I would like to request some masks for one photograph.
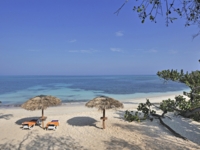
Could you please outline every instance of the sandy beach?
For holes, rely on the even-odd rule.
[[[46,123],[54,119],[59,120],[60,124],[56,131],[50,130],[43,130],[39,125],[30,130],[23,130],[21,127],[21,123],[35,117],[41,116],[41,110],[33,111],[28,111],[21,108],[0,108],[0,127],[1,131],[0,144],[0,149],[5,150],[28,150],[32,149],[37,150],[37,149],[60,150],[64,149],[67,150],[151,150],[170,149],[175,150],[196,149],[200,149],[200,123],[184,118],[170,114],[172,120],[165,118],[164,121],[166,123],[176,131],[188,139],[189,140],[185,140],[175,137],[170,131],[160,124],[159,120],[155,120],[152,122],[148,120],[139,123],[137,122],[128,122],[123,119],[124,111],[127,110],[136,110],[139,102],[145,102],[145,99],[135,99],[124,102],[124,109],[116,110],[107,110],[106,113],[107,120],[106,121],[106,129],[102,130],[102,123],[100,119],[102,116],[102,112],[100,112],[96,109],[91,109],[84,106],[84,103],[71,103],[56,107],[47,108],[44,113],[47,117]],[[158,97],[152,97],[148,99],[153,102],[160,102],[162,99],[173,98],[175,95],[165,95]]]

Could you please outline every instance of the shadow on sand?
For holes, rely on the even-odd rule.
[[[12,117],[14,116],[11,114],[4,114],[0,113],[0,119],[3,119],[8,120]]]
[[[27,118],[22,118],[18,120],[15,122],[17,125],[21,125],[23,122],[32,120],[33,119],[39,119],[41,117],[25,117]]]
[[[125,120],[124,117],[125,111],[123,111],[119,110],[115,112],[116,115],[117,113],[118,117],[113,117],[115,118],[122,119],[120,120]]]
[[[68,124],[74,126],[93,126],[97,128],[102,129],[96,126],[96,124],[97,120],[94,119],[90,117],[81,116],[79,117],[75,117],[68,120],[67,121]]]
[[[104,143],[106,147],[105,149],[110,150],[120,150],[124,149],[131,150],[141,150],[141,149],[138,145],[128,142],[128,139],[126,142],[126,140],[115,137],[111,137],[110,141],[104,141]]]
[[[60,137],[54,137],[48,134],[41,136],[42,135],[37,135],[33,132],[29,132],[23,139],[20,140],[18,144],[13,144],[13,142],[11,141],[5,142],[7,143],[0,144],[0,149],[5,149],[9,150],[14,149],[18,150],[25,149],[31,149],[38,150],[42,149],[51,150],[49,149],[55,150],[59,149],[60,150],[62,149],[67,150],[87,150],[72,138],[68,136]],[[27,141],[31,141],[29,142],[27,144]]]

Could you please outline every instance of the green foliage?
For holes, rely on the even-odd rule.
[[[152,104],[151,104],[149,100],[147,99],[146,103],[141,103],[139,104],[137,110],[139,110],[134,113],[136,114],[133,114],[133,111],[130,111],[126,110],[125,113],[124,117],[126,121],[133,122],[131,121],[136,121],[140,122],[142,120],[146,120],[149,116],[151,114],[156,114],[156,111],[151,109]],[[142,112],[144,116],[145,117],[140,117],[141,113],[139,112]]]
[[[169,24],[174,22],[177,18],[178,17],[185,19],[185,26],[196,25],[199,27],[200,27],[200,0],[163,0],[165,1],[159,0],[137,0],[135,1],[134,2],[133,11],[135,11],[138,15],[138,16],[141,20],[142,23],[144,23],[146,19],[148,19],[152,22],[157,23],[156,19],[158,15],[160,15],[165,16],[166,24],[167,27]],[[120,11],[128,1],[129,0],[126,0],[119,9],[115,12],[114,13],[118,15]],[[192,37],[194,38],[200,34],[200,30]]]
[[[138,111],[142,111],[143,114],[144,112],[144,116],[147,117],[151,114],[155,114],[157,112],[155,110],[151,110],[151,108],[152,104],[150,102],[148,98],[146,101],[146,103],[141,103],[139,104],[137,109]]]
[[[180,95],[176,97],[175,98],[177,105],[178,108],[183,111],[190,110],[192,105],[192,102],[187,100],[184,98],[182,97],[184,96],[180,96]]]
[[[158,108],[162,110],[162,111],[166,113],[169,112],[175,112],[180,114],[186,112],[187,110],[191,110],[196,108],[199,107],[200,107],[200,100],[195,99],[195,101],[193,102],[187,100],[181,95],[175,97],[175,100],[168,99],[161,102],[159,107]],[[144,120],[150,117],[149,116],[149,115],[156,114],[156,111],[151,108],[152,106],[152,105],[148,98],[146,101],[146,103],[141,103],[139,104],[137,110],[139,110],[134,113],[136,114],[133,114],[133,111],[126,111],[124,116],[125,120],[130,121],[128,122],[136,121],[141,122],[139,121]],[[196,112],[192,117],[195,121],[199,121],[200,119],[200,112]],[[139,117],[140,113],[141,112],[142,112],[144,116],[143,118]]]
[[[200,111],[198,111],[200,107],[200,71],[193,71],[190,73],[186,72],[185,74],[182,69],[179,73],[177,70],[168,70],[158,71],[157,74],[160,77],[166,82],[169,80],[182,83],[186,85],[191,89],[190,92],[183,92],[183,95],[187,96],[190,99],[188,100],[181,95],[175,97],[175,100],[168,99],[161,102],[159,107],[157,107],[163,111],[163,115],[168,112],[177,112],[183,116],[189,117],[192,118],[197,121],[200,121]],[[151,109],[152,104],[147,98],[146,103],[140,103],[138,106],[137,110],[143,113],[145,118],[148,118],[151,114],[156,114],[156,110]],[[127,111],[126,115],[128,116],[125,116],[131,120],[138,120],[138,118],[137,114],[133,116],[130,116]],[[187,114],[189,111],[189,115]],[[191,111],[196,110],[193,112]],[[186,114],[188,115],[183,115]]]
[[[130,111],[126,110],[124,116],[125,120],[130,122],[135,121],[139,122],[144,119],[143,117],[143,119],[139,117],[139,113],[136,111],[134,115],[133,112],[134,111]]]
[[[173,108],[177,108],[178,110],[185,111],[189,109],[191,109],[192,104],[191,101],[187,101],[183,96],[179,95],[180,96],[176,96],[175,99],[176,100],[167,99],[169,100],[163,100],[160,105],[160,109],[164,111],[171,112],[172,112],[176,109]]]
[[[160,109],[166,112],[172,112],[175,110],[171,108],[174,108],[176,106],[176,102],[173,100],[169,99],[167,100],[163,100],[160,105]]]
[[[155,20],[158,15],[161,15],[166,17],[166,25],[168,26],[169,23],[173,23],[173,21],[177,19],[178,15],[180,18],[184,18],[186,20],[185,25],[186,26],[194,25],[195,24],[199,25],[200,17],[200,0],[182,0],[178,1],[172,0],[164,0],[166,1],[158,0],[136,0],[135,4],[134,2],[133,11],[134,11],[138,13],[138,17],[144,22],[145,19],[149,16],[150,21],[154,21],[156,24],[156,21]],[[126,0],[125,4],[127,2]]]
[[[192,110],[198,107],[200,107],[200,101],[199,99],[195,99],[193,102],[189,100],[185,100],[187,99],[180,95],[175,97],[175,100],[167,99],[169,100],[163,100],[161,104],[160,105],[160,109],[164,111],[171,112],[175,112],[173,111],[179,112],[181,114],[185,114],[183,113],[189,110]],[[196,113],[191,117],[195,120],[198,121],[200,120],[200,113],[198,112]],[[176,110],[177,108],[177,111]]]
[[[167,81],[169,80],[178,82],[183,83],[186,85],[191,89],[189,93],[185,92],[182,93],[190,99],[188,100],[182,97],[184,96],[179,96],[175,97],[175,100],[170,100],[170,99],[162,101],[161,106],[160,106],[162,110],[172,111],[174,107],[182,111],[182,114],[187,111],[190,111],[195,109],[196,108],[200,107],[200,71],[193,71],[190,73],[187,72],[185,73],[184,74],[182,69],[180,73],[176,70],[164,70],[162,71],[157,72],[157,75]],[[196,112],[195,114],[190,117],[194,119],[194,120],[199,121],[200,119],[199,112]]]
[[[196,93],[200,94],[200,88],[196,88],[200,86],[200,71],[193,71],[190,73],[184,73],[182,69],[179,73],[177,70],[172,70],[174,69],[170,70],[167,70],[159,71],[158,70],[157,75],[162,78],[166,81],[170,80],[186,84],[186,85],[191,88],[190,89]]]
[[[174,69],[170,70],[164,70],[160,72],[159,70],[157,73],[157,75],[167,81],[167,80],[178,81],[182,79],[182,78],[184,74],[182,69],[181,72],[179,72],[176,70],[172,70]]]

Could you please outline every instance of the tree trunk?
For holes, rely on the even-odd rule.
[[[103,125],[103,129],[105,129],[105,109],[103,109],[103,116],[102,121]]]
[[[175,131],[167,125],[162,121],[161,117],[158,117],[158,118],[160,121],[160,123],[173,133],[176,137],[182,138],[182,139],[186,140],[188,139],[184,137]]]
[[[180,110],[176,108],[172,107],[169,107],[176,111],[180,113],[179,115],[180,115],[184,117],[188,118],[193,115],[197,112],[200,112],[200,107],[198,107],[192,110],[188,110],[186,111]]]
[[[185,112],[181,114],[185,117],[189,117],[193,115],[197,112],[200,112],[200,107],[199,107],[197,108],[196,108],[192,110],[188,110]]]

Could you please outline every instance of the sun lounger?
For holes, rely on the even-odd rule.
[[[36,125],[40,125],[41,123],[40,119],[33,119],[29,121],[27,121],[22,123],[22,128],[25,129],[31,129]]]
[[[59,124],[59,120],[52,120],[52,121],[47,123],[46,128],[46,130],[56,130],[58,128]]]
[[[32,124],[33,125],[27,124],[23,124],[22,127],[24,129],[31,129],[36,125]]]
[[[29,129],[33,128],[36,124],[36,122],[34,121],[30,121],[26,122],[23,122],[22,124],[22,128],[25,129]]]

